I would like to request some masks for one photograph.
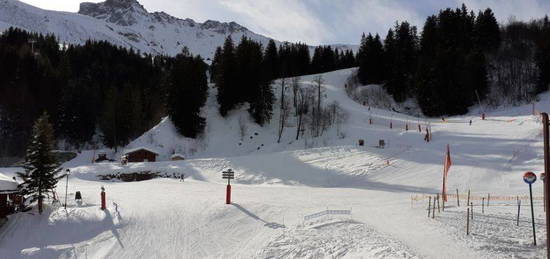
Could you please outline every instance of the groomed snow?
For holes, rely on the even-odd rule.
[[[525,170],[540,173],[543,167],[541,125],[537,117],[530,115],[531,105],[491,111],[483,122],[476,114],[440,119],[420,119],[388,111],[365,107],[350,100],[344,90],[344,85],[353,68],[324,74],[324,92],[328,102],[337,101],[350,117],[342,127],[346,138],[339,138],[333,129],[320,138],[295,141],[293,127],[286,129],[282,143],[276,144],[276,121],[261,129],[248,121],[244,107],[224,119],[216,115],[215,96],[212,92],[204,112],[209,115],[205,140],[197,141],[178,137],[167,119],[131,144],[159,149],[159,163],[133,163],[123,167],[120,163],[90,163],[94,151],[86,151],[64,165],[72,170],[69,180],[69,204],[67,210],[58,205],[49,207],[41,217],[34,211],[12,215],[0,231],[0,254],[9,258],[277,258],[365,257],[370,258],[542,258],[546,253],[541,181],[533,185],[538,247],[533,246],[530,225],[528,187],[520,177]],[[427,197],[440,192],[445,148],[450,143],[453,164],[449,174],[448,189],[451,194],[459,190],[462,206],[458,207],[451,197],[444,212],[437,212],[434,219],[427,217]],[[139,182],[99,181],[97,175],[141,171],[157,172],[176,177],[185,175],[185,180],[162,178]],[[465,233],[465,194],[471,189],[474,214],[470,236]],[[234,170],[232,205],[224,204],[226,183],[220,173],[229,168]],[[305,221],[304,216],[327,210],[351,210],[351,216],[325,216]],[[419,121],[423,129],[429,122],[433,132],[433,141],[426,144],[417,129]],[[99,211],[99,193],[103,185],[107,191],[107,211]],[[535,107],[542,111],[550,108],[550,96],[545,93]],[[516,226],[516,195],[522,199],[520,225]],[[242,140],[238,130],[240,118],[245,118],[247,132]],[[183,153],[188,159],[184,161],[167,161],[172,153]],[[481,198],[492,196],[491,204],[481,214]],[[73,198],[76,191],[82,192],[84,204],[77,206]],[[62,181],[56,191],[63,200],[65,188]],[[301,78],[304,85],[312,84],[314,75]],[[388,145],[383,149],[375,147],[382,138]],[[360,147],[355,143],[363,138],[367,145]]]

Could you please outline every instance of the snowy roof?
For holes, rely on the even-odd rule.
[[[124,150],[123,154],[127,154],[135,152],[140,150],[144,150],[155,154],[158,155],[160,154],[156,151],[152,149],[145,147],[138,147],[136,148],[128,149]]]
[[[11,191],[17,191],[18,189],[18,183],[11,178],[5,175],[0,173],[0,192]]]
[[[172,158],[179,157],[184,158],[186,157],[182,154],[177,153],[175,154],[174,154],[170,157]]]

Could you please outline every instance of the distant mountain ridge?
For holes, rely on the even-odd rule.
[[[266,45],[270,38],[257,34],[234,22],[227,23],[210,20],[203,23],[198,23],[191,19],[180,19],[163,12],[157,12],[149,13],[137,0],[109,0],[99,3],[81,3],[79,13],[74,13],[44,10],[15,0],[0,0],[0,31],[12,26],[39,33],[56,35],[60,41],[72,44],[83,44],[87,39],[108,41],[114,44],[153,54],[160,54],[173,56],[180,52],[183,47],[187,46],[192,53],[208,58],[212,57],[217,46],[222,45],[226,37],[230,34],[236,41],[245,36]]]
[[[230,35],[236,42],[245,36],[266,45],[271,38],[253,32],[236,22],[221,22],[213,20],[208,20],[203,23],[198,23],[191,19],[181,19],[170,15],[164,12],[149,12],[136,0],[108,0],[98,3],[81,2],[78,13],[45,10],[24,3],[17,0],[0,0],[0,32],[12,26],[30,31],[45,34],[54,34],[62,42],[70,44],[83,44],[87,40],[104,40],[120,46],[131,48],[146,53],[174,56],[185,46],[194,54],[198,54],[207,59],[212,58],[217,47],[222,45],[226,37]],[[356,45],[334,45],[341,49],[357,49]],[[280,41],[275,41],[280,45]]]

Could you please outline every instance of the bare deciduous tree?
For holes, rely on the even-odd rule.
[[[295,77],[293,78],[292,79],[292,84],[291,84],[293,95],[293,104],[295,111],[295,115],[297,118],[298,114],[298,98],[300,86],[300,77]]]
[[[277,143],[281,143],[280,142],[285,126],[287,120],[290,112],[289,109],[289,102],[286,100],[285,95],[285,91],[286,89],[285,84],[286,80],[283,78],[281,81],[280,105],[279,125],[278,132],[278,138]]]

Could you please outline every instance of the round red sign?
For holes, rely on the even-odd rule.
[[[526,172],[525,174],[524,172],[523,178],[524,182],[526,182],[528,184],[533,184],[536,180],[537,179],[536,174],[535,174],[532,172]]]

